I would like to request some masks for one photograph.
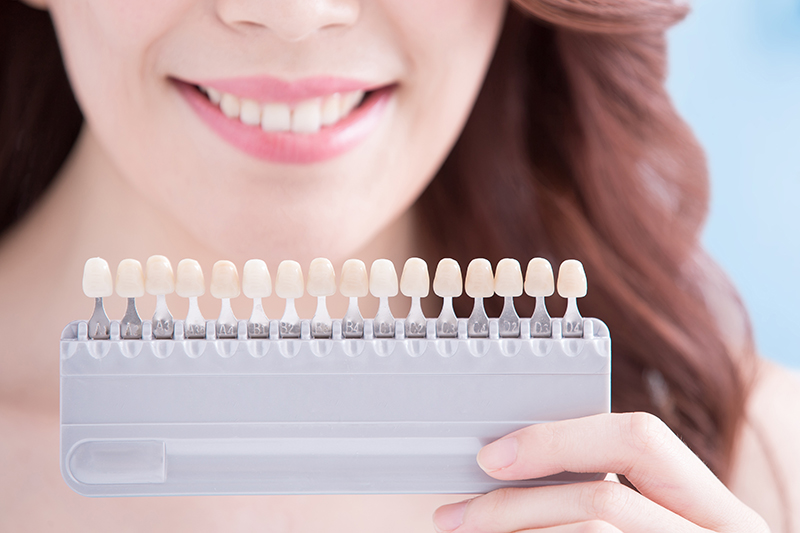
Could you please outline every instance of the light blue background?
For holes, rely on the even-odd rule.
[[[800,0],[694,0],[692,15],[670,32],[670,74],[668,86],[679,110],[692,126],[707,152],[712,182],[711,211],[703,237],[707,248],[733,279],[748,307],[754,326],[758,347],[764,356],[791,367],[800,368],[800,164]]]

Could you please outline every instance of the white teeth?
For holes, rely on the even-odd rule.
[[[369,281],[370,293],[376,297],[393,297],[397,295],[398,291],[398,281],[396,271],[392,262],[387,259],[378,259],[373,262],[370,272]]]
[[[118,295],[124,298],[136,298],[145,295],[144,282],[144,276],[141,263],[134,259],[124,259],[118,264],[116,279],[115,288]]]
[[[209,87],[204,89],[210,101],[216,105],[220,103],[222,94],[221,92],[215,89]]]
[[[204,277],[201,266],[196,260],[190,259],[183,259],[177,264],[176,274],[175,291],[181,298],[189,298],[202,296],[205,292]]]
[[[306,100],[298,103],[292,113],[292,120],[291,127],[292,131],[299,133],[312,133],[319,130],[321,125],[321,99],[316,99]]]
[[[82,284],[85,295],[91,298],[101,298],[111,296],[113,292],[113,281],[108,263],[102,258],[96,257],[88,259],[85,264]]]
[[[409,258],[405,263],[401,278],[400,285],[401,292],[407,297],[428,297],[430,284],[427,264],[422,258]]]
[[[253,126],[261,124],[261,107],[257,101],[246,99],[241,100],[241,107],[239,115],[242,123]]]
[[[362,260],[355,259],[349,259],[343,264],[341,274],[339,290],[342,295],[349,298],[356,297],[365,297],[369,292],[369,284],[366,267]]]
[[[499,261],[496,268],[494,283],[494,292],[501,297],[517,297],[521,295],[523,291],[523,279],[520,265],[518,261],[514,259],[506,258]]]
[[[465,290],[468,295],[473,298],[484,298],[493,296],[494,292],[494,279],[491,264],[488,260],[480,258],[475,258],[469,264],[467,270],[465,284]]]
[[[165,256],[155,255],[148,258],[146,265],[146,274],[145,283],[147,293],[153,295],[162,295],[171,294],[175,288],[174,276],[171,264]]]
[[[288,131],[291,127],[291,110],[287,104],[277,103],[269,103],[264,105],[262,109],[261,128],[265,131]]]
[[[284,260],[279,265],[276,276],[275,292],[278,297],[286,299],[302,297],[304,290],[304,283],[302,270],[299,262],[288,260]]]
[[[528,264],[526,273],[524,286],[526,294],[533,297],[544,297],[551,296],[554,292],[554,277],[551,265],[545,258],[533,258]]]
[[[212,277],[210,287],[210,291],[213,297],[221,299],[230,298],[236,298],[240,293],[239,275],[235,264],[229,261],[221,260],[215,263],[212,270]]]
[[[260,298],[269,297],[272,292],[272,288],[271,277],[267,265],[263,260],[251,259],[246,262],[243,269],[242,282],[242,288],[243,292],[247,298]]]
[[[229,118],[239,118],[241,105],[239,98],[227,93],[223,93],[220,102],[220,110]]]
[[[335,271],[332,264],[328,259],[322,258],[316,258],[311,262],[308,273],[308,277],[307,290],[308,294],[314,297],[324,297],[333,295],[336,291],[335,275]]]
[[[340,119],[341,97],[339,93],[334,93],[334,94],[323,99],[322,103],[321,120],[322,125],[331,125],[335,123]]]
[[[573,259],[563,261],[560,267],[558,275],[557,288],[559,295],[563,298],[580,298],[585,296],[587,292],[587,281],[584,269],[582,263]]]
[[[365,94],[364,91],[360,90],[342,94],[340,105],[340,116],[343,117],[347,116],[351,111],[361,103]]]
[[[440,297],[459,297],[462,293],[462,278],[460,266],[454,259],[446,258],[439,261],[435,274],[433,285],[434,293]]]

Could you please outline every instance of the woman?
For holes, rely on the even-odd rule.
[[[520,0],[510,7],[501,0],[338,0],[261,2],[254,0],[128,2],[120,0],[26,0],[32,7],[49,10],[80,113],[71,100],[47,17],[15,2],[5,3],[2,159],[4,233],[0,253],[4,353],[0,375],[2,407],[0,530],[22,530],[429,531],[432,511],[439,531],[744,531],[789,531],[798,524],[798,389],[793,377],[754,356],[746,319],[735,295],[699,248],[698,231],[706,212],[707,180],[702,152],[670,104],[664,89],[664,31],[686,14],[686,7],[663,0]],[[156,253],[199,261],[265,259],[272,267],[287,257],[307,264],[315,256],[344,259],[456,257],[464,266],[471,257],[581,258],[591,283],[583,311],[607,322],[614,337],[613,409],[622,413],[526,428],[481,450],[481,467],[499,479],[529,478],[563,470],[616,472],[627,486],[610,481],[561,487],[496,491],[460,504],[457,496],[390,496],[85,499],[70,492],[58,475],[56,337],[66,322],[89,314],[78,283],[84,259],[99,254],[113,265],[125,257],[145,258]],[[109,299],[109,316],[122,316],[122,302]],[[279,315],[281,301],[268,300],[267,314]],[[179,316],[184,302],[169,302]],[[154,302],[141,302],[144,317]]]

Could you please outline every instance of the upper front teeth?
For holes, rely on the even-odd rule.
[[[318,131],[321,126],[330,126],[347,116],[362,100],[365,93],[361,90],[344,93],[335,93],[325,97],[306,100],[299,102],[292,108],[289,104],[276,102],[262,104],[254,100],[241,98],[209,87],[200,87],[212,103],[219,105],[221,111],[229,118],[237,118],[244,124],[253,126],[260,125],[264,131],[291,131],[301,133],[312,133]]]

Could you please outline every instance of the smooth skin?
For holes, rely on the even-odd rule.
[[[431,516],[438,507],[464,499],[463,495],[310,496],[89,499],[73,493],[61,479],[58,464],[58,339],[65,323],[90,314],[92,303],[80,291],[85,258],[100,255],[114,267],[123,258],[162,254],[172,259],[195,258],[207,269],[219,258],[241,265],[253,256],[266,260],[274,274],[278,261],[293,258],[305,266],[316,256],[328,256],[338,270],[345,258],[389,258],[401,266],[408,256],[434,256],[411,206],[446,156],[466,120],[492,55],[506,5],[494,0],[34,0],[53,15],[73,87],[87,120],[71,156],[40,203],[0,241],[0,334],[4,340],[0,370],[0,531],[137,531],[402,532],[433,531]],[[661,422],[646,414],[608,415],[526,428],[515,433],[515,463],[498,469],[487,446],[477,459],[498,479],[521,479],[565,469],[623,473],[641,490],[641,495],[611,481],[549,488],[502,490],[478,496],[460,509],[442,507],[435,516],[445,530],[464,517],[459,531],[767,531],[760,514],[776,532],[789,522],[780,505],[794,509],[794,527],[800,527],[800,429],[800,387],[793,374],[762,361],[736,453],[730,492]],[[378,128],[361,144],[339,158],[311,165],[278,165],[251,158],[220,138],[197,117],[168,80],[172,77],[215,77],[266,75],[290,79],[321,75],[363,77],[398,86]],[[273,297],[263,301],[268,316],[281,316],[283,302]],[[173,295],[167,300],[176,317],[186,314],[187,302]],[[206,317],[219,312],[219,303],[209,296],[199,299]],[[121,316],[126,302],[121,298],[108,298],[109,316]],[[297,303],[301,316],[311,316],[316,302],[307,296]],[[232,302],[237,316],[248,316],[250,302],[241,297]],[[343,315],[347,300],[330,297],[331,315]],[[151,316],[155,299],[141,298],[141,316]],[[366,297],[362,310],[374,314],[377,302]],[[404,313],[403,304],[393,302],[393,311]]]

